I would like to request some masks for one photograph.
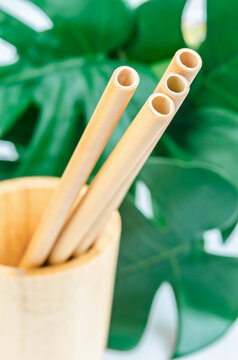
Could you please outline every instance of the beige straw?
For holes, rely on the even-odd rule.
[[[178,50],[175,54],[168,67],[164,75],[165,76],[169,73],[176,73],[184,76],[188,81],[190,85],[194,79],[201,68],[202,64],[202,61],[200,55],[195,51],[191,49],[185,48]]]
[[[158,136],[150,147],[145,152],[142,157],[135,166],[123,184],[119,189],[116,195],[106,204],[99,217],[91,227],[82,240],[75,251],[73,256],[78,256],[87,250],[93,243],[105,224],[112,211],[119,207],[126,194],[134,180],[153,150],[157,143],[169,124],[169,121],[158,135]],[[170,73],[162,77],[162,78],[156,89],[163,93],[168,95],[173,101],[175,105],[175,111],[177,111],[186,97],[189,91],[189,84],[187,80],[182,76],[178,74],[174,73]]]
[[[34,234],[34,235],[20,263],[20,267],[33,267],[42,265],[46,260],[68,216],[76,198],[80,190],[87,180],[95,164],[103,150],[110,136],[136,89],[139,83],[139,77],[136,71],[129,67],[124,66],[115,70],[97,106],[85,131],[79,142],[73,155],[63,175],[60,183]]]
[[[78,207],[60,235],[50,255],[49,260],[50,264],[60,263],[66,261],[73,253],[87,232],[104,209],[104,205],[109,202],[123,184],[135,165],[142,157],[145,152],[158,137],[161,132],[173,118],[175,111],[173,102],[169,97],[164,94],[152,94],[149,98],[127,130],[98,173],[90,185],[86,194]]]
[[[108,219],[113,211],[119,207],[124,198],[139,172],[150,155],[159,140],[156,139],[153,143],[138,162],[129,175],[125,181],[121,186],[117,192],[107,204],[106,203],[104,209],[101,213],[84,237],[77,247],[73,255],[78,256],[87,251],[94,242],[99,235]],[[163,132],[167,129],[165,127],[161,133],[158,137],[162,136]]]
[[[188,80],[184,77],[183,76],[176,73],[166,73],[161,79],[154,92],[155,93],[163,93],[169,96],[173,101],[174,102],[176,111],[179,109],[185,98],[189,92],[190,88]]]
[[[161,80],[155,89],[155,93],[161,92],[169,96],[174,102],[176,111],[178,110],[187,95],[189,91],[189,86],[202,66],[202,61],[199,55],[194,50],[188,49],[179,49],[173,58]],[[93,242],[106,220],[110,212],[118,206],[124,197],[132,182],[140,168],[140,163],[142,167],[148,157],[147,154],[150,154],[154,146],[152,145],[150,149],[144,154],[144,159],[139,160],[135,168],[125,181],[123,186],[119,189],[117,194],[109,202],[99,217],[87,232],[75,251],[75,254],[79,254],[86,250]]]

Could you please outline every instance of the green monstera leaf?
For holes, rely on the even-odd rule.
[[[238,163],[236,159],[237,92],[238,86],[237,4],[235,0],[227,1],[208,0],[207,38],[199,50],[204,60],[203,72],[192,85],[190,96],[185,102],[155,151],[154,155],[183,159],[186,163],[155,159],[144,168],[140,178],[151,191],[154,217],[148,220],[135,206],[133,188],[121,208],[123,223],[123,234],[111,331],[110,344],[119,349],[130,348],[138,342],[143,331],[155,292],[163,281],[169,281],[175,290],[180,318],[180,329],[176,353],[180,354],[195,350],[213,340],[227,328],[238,314],[235,304],[237,296],[235,285],[237,271],[235,259],[222,258],[206,254],[202,246],[202,235],[206,229],[216,227],[229,234],[237,219],[236,207],[237,195],[232,183],[237,185]],[[52,27],[39,33],[0,8],[0,37],[14,45],[17,49],[18,59],[13,65],[0,67],[0,139],[13,142],[19,157],[8,161],[0,159],[0,179],[29,175],[61,175],[114,69],[121,65],[132,65],[138,70],[141,80],[140,85],[121,119],[100,159],[98,166],[104,161],[158,82],[175,51],[180,47],[185,46],[181,29],[181,16],[186,0],[150,0],[133,8],[127,0],[32,0],[52,20]],[[231,181],[216,172],[211,164],[222,169]],[[194,159],[209,164],[206,166],[192,164]],[[197,335],[191,340],[192,330]]]
[[[129,196],[120,209],[123,222],[122,240],[117,275],[109,346],[128,350],[137,344],[143,333],[154,296],[162,282],[169,282],[173,287],[177,301],[179,317],[179,335],[175,355],[182,355],[199,348],[203,345],[208,344],[222,334],[237,316],[238,308],[237,301],[238,259],[217,256],[205,253],[201,238],[204,231],[215,228],[223,229],[233,222],[234,218],[237,214],[237,191],[224,177],[207,167],[193,163],[188,164],[184,162],[157,158],[150,158],[137,179],[144,183],[150,193],[152,205],[152,214],[148,219],[134,207],[134,198]]]
[[[218,106],[226,107],[237,111],[238,109],[237,99],[238,93],[238,45],[236,39],[238,32],[237,13],[238,15],[238,3],[234,0],[227,2],[223,0],[219,1],[212,0],[207,2],[207,14],[208,18],[207,23],[207,38],[201,48],[202,56],[205,62],[205,68],[204,66],[205,75],[204,80],[201,84],[200,96],[196,100],[199,105]]]
[[[21,138],[20,142],[28,140],[28,146],[25,146],[13,172],[9,167],[9,176],[35,175],[40,174],[46,175],[51,174],[57,175],[61,174],[100,97],[113,71],[121,64],[117,61],[99,58],[91,61],[86,59],[67,60],[53,65],[48,68],[47,66],[39,69],[30,69],[6,79],[6,84],[2,83],[0,87],[0,92],[4,98],[10,93],[7,101],[2,106],[2,114],[6,113],[0,127],[1,134],[6,139],[14,142],[17,147],[22,146],[15,140],[15,133],[26,124],[28,113],[22,113],[23,120],[19,116],[26,108],[33,105],[38,109],[38,116],[33,128],[32,135],[29,139]],[[152,73],[137,64],[136,68],[141,77],[141,88],[137,91],[109,142],[107,147],[101,159],[101,163],[115,145],[134,117],[139,108],[156,86],[156,81]],[[21,86],[15,88],[15,84],[20,81]],[[9,106],[13,110],[8,112]],[[27,133],[22,136],[27,136]]]
[[[79,1],[73,0],[69,1],[34,1],[53,21],[53,28],[42,32],[37,32],[5,12],[0,10],[0,35],[6,40],[16,46],[20,59],[13,65],[1,68],[0,75],[1,80],[0,89],[1,110],[0,137],[13,142],[19,153],[19,160],[12,162],[0,161],[0,178],[29,175],[61,175],[73,150],[85,127],[114,69],[124,63],[109,56],[110,52],[123,46],[130,37],[134,24],[133,10],[124,0],[115,0],[112,7],[110,1],[98,2],[91,0]],[[126,129],[143,103],[155,87],[157,82],[152,72],[141,64],[132,64],[138,71],[141,78],[141,85],[122,118],[101,159],[100,164],[118,141],[121,135]],[[25,131],[27,125],[31,130]]]
[[[174,49],[179,48],[184,46],[184,42],[181,27],[181,16],[186,0],[167,0],[165,5],[165,1],[157,0],[147,1],[139,6],[135,11],[135,15],[137,22],[137,26],[135,32],[135,38],[133,42],[129,44],[126,50],[129,56],[140,61],[154,62],[174,55]]]
[[[74,0],[64,1],[66,0],[36,0],[30,2],[34,3],[47,14],[53,23],[53,27],[46,31],[38,33],[5,13],[1,11],[1,26],[0,35],[6,40],[17,46],[18,51],[22,57],[34,60],[35,63],[61,58],[112,51],[123,45],[130,38],[133,27],[133,14],[132,10],[126,1],[120,0],[113,0],[113,7],[110,0],[99,1],[87,0],[78,1]]]
[[[187,108],[180,112],[178,126],[173,128],[170,133],[181,151],[176,152],[176,147],[170,147],[170,156],[184,158],[184,152],[192,159],[204,161],[213,165],[217,165],[225,171],[238,186],[238,164],[236,160],[237,140],[235,135],[237,131],[238,104],[237,100],[238,94],[238,44],[236,40],[238,33],[237,12],[238,14],[238,3],[234,0],[227,3],[225,0],[219,1],[212,0],[207,2],[207,36],[205,41],[199,50],[202,56],[204,64],[202,74],[191,94]]]
[[[238,153],[238,144],[237,140],[238,136],[238,113],[224,108],[216,107],[202,107],[188,115],[188,120],[182,129],[176,129],[174,136],[176,140],[176,144],[183,148],[192,159],[211,163],[220,168],[223,168],[238,187],[238,170],[236,156],[234,155]],[[176,157],[175,151],[171,150]]]

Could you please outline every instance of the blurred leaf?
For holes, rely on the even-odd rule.
[[[208,229],[217,228],[223,229],[229,225],[237,214],[237,190],[223,177],[209,168],[193,163],[188,164],[180,161],[165,160],[158,158],[150,158],[137,179],[141,181],[149,188],[152,200],[154,217],[150,219],[145,218],[135,207],[133,199],[129,197],[125,200],[120,210],[123,221],[123,230],[116,284],[109,345],[114,348],[129,349],[137,344],[143,333],[154,296],[162,282],[167,281],[173,286],[176,295],[179,314],[179,338],[176,349],[176,355],[181,355],[199,348],[211,342],[224,332],[237,315],[238,307],[237,303],[238,259],[214,256],[205,253],[200,242],[201,234]],[[162,223],[158,218],[158,213],[164,218]]]
[[[34,90],[35,101],[41,109],[41,114],[34,133],[26,153],[23,161],[16,175],[43,174],[47,175],[51,172],[55,174],[60,175],[64,169],[67,160],[74,148],[72,142],[74,136],[76,125],[76,106],[77,97],[80,93],[80,74],[72,71],[65,74],[48,76],[40,82],[39,87]],[[67,152],[70,148],[70,153]]]
[[[132,42],[128,46],[126,50],[130,57],[136,60],[148,62],[156,62],[161,59],[167,58],[174,55],[174,49],[184,46],[181,27],[181,16],[186,0],[154,0],[150,1],[147,1],[139,6],[135,11],[135,17],[136,23],[135,34]]]
[[[0,161],[0,181],[8,179],[14,176],[15,175],[13,175],[16,169],[17,163],[17,162]]]
[[[238,4],[234,1],[228,2],[224,0],[218,1],[211,0],[207,2],[207,37],[200,50],[204,62],[202,73],[196,81],[196,86],[192,85],[190,97],[190,101],[185,103],[178,115],[177,120],[169,130],[171,136],[176,146],[168,148],[168,154],[172,157],[184,159],[197,160],[201,160],[223,169],[233,182],[238,186],[238,168],[236,159],[237,147],[236,135],[237,130],[238,108],[237,102],[238,94],[238,45],[236,38],[238,35],[238,27],[236,19],[238,11]]]
[[[54,28],[48,32],[57,35],[56,37],[60,43],[62,51],[64,48],[64,43],[69,50],[69,57],[75,54],[84,54],[100,52],[106,52],[114,50],[121,46],[127,41],[131,34],[133,25],[133,17],[132,10],[127,1],[121,0],[113,0],[113,7],[111,0],[96,1],[92,0],[41,0],[32,1],[41,8],[50,18],[54,24]]]
[[[29,105],[31,101],[31,92],[29,87],[24,87],[20,84],[14,84],[11,86],[0,86],[0,120],[1,118],[0,127],[0,137],[4,136],[15,124],[18,118],[25,110]]]
[[[207,3],[207,38],[201,48],[201,52],[204,62],[204,70],[206,75],[202,84],[200,94],[197,98],[197,103],[202,106],[206,105],[213,106],[224,106],[238,111],[237,99],[238,95],[238,44],[237,40],[238,32],[238,24],[237,20],[238,8],[238,2],[234,0],[229,1],[223,0],[218,1],[214,0],[209,0]]]
[[[1,36],[16,46],[20,57],[19,61],[14,66],[2,68],[0,75],[1,79],[0,98],[3,103],[1,110],[0,136],[7,138],[13,127],[17,127],[20,116],[34,103],[38,106],[40,113],[38,120],[26,151],[22,152],[20,159],[15,165],[16,170],[11,176],[18,176],[44,174],[61,175],[78,139],[91,115],[114,69],[122,64],[110,61],[105,55],[89,55],[98,52],[111,51],[124,43],[132,30],[133,22],[132,10],[127,3],[122,0],[115,0],[112,8],[111,2],[107,0],[102,3],[89,0],[79,2],[75,0],[65,1],[40,1],[34,1],[51,19],[54,25],[52,29],[38,33],[11,16],[0,11]],[[102,162],[114,146],[135,115],[142,102],[146,99],[144,95],[149,94],[156,85],[153,76],[148,69],[143,71],[148,74],[148,90],[140,91],[123,117],[102,158]],[[86,57],[74,58],[69,57],[85,53]]]
[[[237,225],[237,221],[236,220],[233,224],[223,231],[221,232],[222,238],[224,242],[229,239],[229,238],[235,229]]]
[[[151,66],[151,68],[154,73],[158,78],[159,80],[162,77],[169,64],[171,60],[170,58],[165,60],[158,62],[160,63],[156,63]]]
[[[0,35],[2,38],[15,46],[20,57],[20,60],[16,66],[17,67],[21,66],[26,63],[32,62],[36,64],[40,64],[45,61],[49,61],[50,57],[53,55],[51,51],[54,51],[54,57],[56,57],[56,50],[54,45],[52,50],[51,47],[51,36],[46,34],[45,32],[39,33],[33,30],[19,20],[4,12],[0,8]]]
[[[225,1],[227,0],[222,0],[218,1],[214,0],[208,0],[207,3],[207,35],[206,40],[203,46],[203,56],[206,62],[206,70],[213,71],[220,66],[222,67],[225,65],[236,56],[238,55],[238,47],[237,40],[236,36],[238,32],[238,24],[237,20],[238,8],[238,2],[235,0]]]
[[[2,109],[4,120],[0,125],[1,134],[13,142],[15,138],[7,137],[13,126],[17,127],[20,116],[29,104],[36,104],[39,109],[40,113],[27,149],[22,155],[14,176],[39,175],[61,175],[87,122],[90,118],[101,95],[114,69],[120,65],[119,61],[114,61],[100,57],[86,58],[68,59],[62,62],[58,62],[36,68],[28,67],[22,71],[15,71],[11,76],[3,77],[0,89],[0,97],[2,92],[2,98],[6,100]],[[155,87],[157,83],[152,73],[142,66],[135,66],[142,79],[142,86],[136,93],[113,134],[100,160],[99,165],[103,162],[116,144],[136,114],[138,110]]]
[[[238,146],[238,113],[221,108],[205,108],[207,107],[198,109],[198,110],[187,115],[188,116],[188,120],[183,128],[177,129],[173,134],[177,144],[193,159],[213,164],[226,171],[226,172],[238,187],[238,164],[237,160]],[[175,148],[170,155],[177,157],[179,154]]]
[[[238,313],[237,300],[238,293],[236,285],[238,277],[238,259],[234,258],[218,256],[201,253],[196,256],[192,254],[183,259],[180,270],[180,274],[181,282],[178,281],[175,289],[179,307],[179,337],[175,355],[179,356],[193,351],[211,343],[221,336],[230,326],[237,317]]]

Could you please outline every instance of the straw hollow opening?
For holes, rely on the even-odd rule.
[[[199,63],[198,59],[196,54],[190,51],[186,51],[185,49],[179,56],[179,58],[181,62],[184,66],[188,68],[193,69],[197,68],[197,67]]]
[[[151,105],[155,113],[162,115],[168,115],[171,113],[172,109],[172,100],[170,100],[167,96],[160,94],[155,96],[151,99]]]
[[[167,86],[169,90],[175,93],[183,93],[186,87],[184,79],[180,76],[176,75],[172,75],[167,78]]]
[[[120,68],[117,73],[116,78],[118,84],[123,87],[133,87],[137,85],[138,81],[138,76],[135,70],[131,68],[127,67],[122,67],[124,68]]]

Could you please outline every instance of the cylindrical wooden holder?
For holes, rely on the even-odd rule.
[[[121,226],[120,218],[118,212],[112,213],[103,230],[90,250],[81,256],[61,265],[25,270],[16,267],[51,196],[58,183],[58,179],[54,178],[25,178],[5,181],[0,184],[0,346],[0,359],[15,360],[100,360],[106,344],[111,308],[114,280]]]

